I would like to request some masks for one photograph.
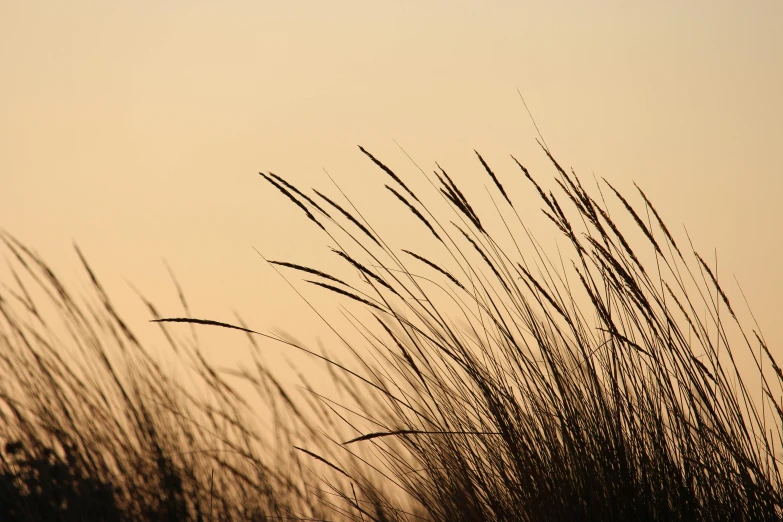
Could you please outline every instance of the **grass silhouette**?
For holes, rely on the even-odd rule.
[[[2,345],[0,352],[0,439],[6,443],[0,464],[0,516],[4,520],[510,520],[781,520],[783,490],[778,462],[783,425],[783,374],[759,330],[744,327],[715,271],[688,240],[676,239],[640,187],[631,199],[602,179],[589,191],[574,172],[566,172],[542,145],[556,172],[549,190],[520,163],[514,175],[526,178],[553,230],[565,240],[568,251],[547,252],[521,219],[518,200],[478,151],[476,167],[485,173],[493,207],[478,208],[444,169],[422,174],[435,189],[428,195],[413,192],[400,176],[363,148],[402,213],[411,215],[433,254],[391,247],[348,199],[303,190],[275,173],[261,175],[328,238],[351,279],[302,262],[268,260],[281,273],[300,274],[341,309],[353,328],[336,332],[354,356],[345,361],[284,338],[236,324],[191,317],[183,297],[184,317],[162,317],[150,302],[147,307],[177,355],[190,364],[199,394],[168,376],[120,318],[83,256],[96,300],[77,303],[42,260],[6,233],[1,237],[14,260],[16,290],[6,289],[0,298]],[[302,379],[303,394],[293,398],[263,363],[257,342],[266,338],[321,359],[344,400],[334,401]],[[176,337],[185,324],[237,329],[248,335],[254,370],[220,371],[209,364],[196,343]],[[24,282],[32,280],[67,326],[68,338],[57,341]],[[262,424],[232,383],[235,378],[251,385],[269,408],[273,430]],[[448,210],[439,213],[430,197],[440,198]],[[61,345],[80,355],[65,359]],[[751,361],[751,375],[739,362]]]

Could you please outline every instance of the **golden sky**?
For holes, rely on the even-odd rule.
[[[237,309],[253,328],[279,327],[309,337],[301,326],[311,320],[298,297],[257,255],[253,247],[269,257],[317,264],[326,244],[295,208],[258,176],[259,170],[276,172],[306,187],[312,185],[334,192],[324,168],[367,210],[383,179],[356,147],[360,143],[404,176],[418,175],[393,140],[429,171],[436,160],[460,180],[483,175],[472,151],[477,148],[506,183],[518,175],[508,154],[515,154],[541,180],[555,174],[535,142],[537,134],[516,92],[519,87],[555,157],[586,177],[605,177],[621,190],[631,191],[636,180],[678,235],[685,224],[697,248],[708,255],[717,247],[721,278],[735,297],[737,275],[775,355],[782,355],[783,250],[783,4],[779,1],[540,2],[514,1],[207,1],[3,0],[0,11],[0,225],[40,252],[70,282],[81,276],[70,242],[76,241],[128,315],[146,317],[128,289],[127,279],[165,310],[180,311],[162,259],[169,263],[187,292],[195,315],[228,320]],[[224,351],[227,361],[241,358],[242,347]],[[517,186],[537,206],[525,183]]]

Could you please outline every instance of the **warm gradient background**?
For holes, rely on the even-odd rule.
[[[783,356],[783,233],[783,3],[777,0],[746,2],[712,1],[606,2],[450,1],[82,1],[0,0],[0,225],[39,251],[68,282],[84,281],[70,243],[76,240],[138,331],[152,330],[125,280],[175,316],[181,313],[162,258],[170,264],[188,294],[194,315],[229,320],[237,309],[253,328],[283,328],[308,341],[318,333],[318,320],[252,248],[272,257],[317,264],[325,243],[296,209],[256,174],[267,169],[303,184],[334,190],[322,167],[392,230],[394,220],[377,196],[383,178],[355,146],[362,144],[405,176],[418,174],[392,140],[428,169],[437,160],[458,179],[487,181],[471,150],[477,148],[501,176],[539,207],[508,156],[512,152],[542,180],[554,174],[534,140],[536,133],[516,92],[520,88],[549,146],[561,162],[588,177],[594,172],[627,192],[635,179],[681,238],[683,223],[707,258],[717,246],[720,275],[734,299],[740,299],[731,276],[739,279],[775,355]],[[213,351],[222,363],[242,360],[246,348],[225,338]]]

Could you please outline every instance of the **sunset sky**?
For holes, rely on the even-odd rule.
[[[316,264],[328,244],[292,205],[257,175],[270,170],[302,185],[336,192],[324,168],[361,209],[373,214],[393,235],[395,219],[376,198],[384,179],[356,147],[361,144],[405,177],[419,174],[394,141],[428,171],[438,162],[459,180],[487,184],[472,149],[479,150],[502,179],[539,208],[508,155],[513,154],[541,180],[555,174],[535,140],[537,133],[516,90],[521,91],[547,143],[560,162],[588,179],[604,177],[626,193],[638,182],[679,237],[684,238],[683,223],[698,249],[713,259],[717,248],[720,275],[731,295],[741,299],[732,277],[738,278],[774,354],[783,357],[783,207],[783,2],[675,1],[644,2],[416,1],[70,1],[2,0],[0,14],[0,226],[42,254],[68,283],[84,280],[71,244],[76,241],[138,331],[151,328],[127,281],[173,316],[181,313],[164,261],[169,264],[187,293],[194,315],[232,321],[234,309],[255,329],[282,328],[310,340],[315,319],[290,287],[257,255]],[[243,347],[222,350],[223,361],[241,360]]]

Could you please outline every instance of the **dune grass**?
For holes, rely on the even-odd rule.
[[[428,241],[428,253],[390,246],[347,197],[306,191],[272,172],[260,175],[319,229],[351,279],[305,262],[268,260],[284,276],[302,277],[342,312],[353,328],[335,331],[353,357],[343,358],[238,324],[192,317],[183,297],[183,317],[161,317],[150,302],[149,311],[176,353],[193,369],[194,387],[172,380],[123,322],[84,259],[96,299],[76,302],[43,261],[6,233],[2,238],[14,261],[16,289],[1,293],[0,439],[6,445],[0,461],[0,517],[4,520],[598,520],[781,520],[783,490],[778,460],[783,432],[783,374],[758,329],[744,326],[735,296],[721,285],[718,272],[687,238],[675,237],[641,189],[624,196],[604,179],[587,184],[561,167],[542,145],[555,170],[550,189],[538,182],[518,160],[516,172],[497,174],[477,151],[476,171],[485,175],[491,205],[478,206],[443,168],[425,174],[434,191],[417,194],[383,162],[361,147],[392,200]],[[319,358],[343,398],[326,397],[303,380],[302,393],[292,397],[263,363],[259,343],[272,341]],[[220,371],[210,365],[196,342],[176,336],[187,326],[237,329],[246,333],[255,366],[251,370]],[[536,196],[544,213],[563,248],[549,252],[524,223],[519,205]],[[29,293],[26,280],[37,286],[67,325],[68,337],[57,339]],[[234,385],[238,379],[250,384],[269,408],[272,428],[259,420]],[[527,195],[508,193],[503,183],[510,176],[523,176],[531,190]],[[74,351],[66,360],[61,345]]]

